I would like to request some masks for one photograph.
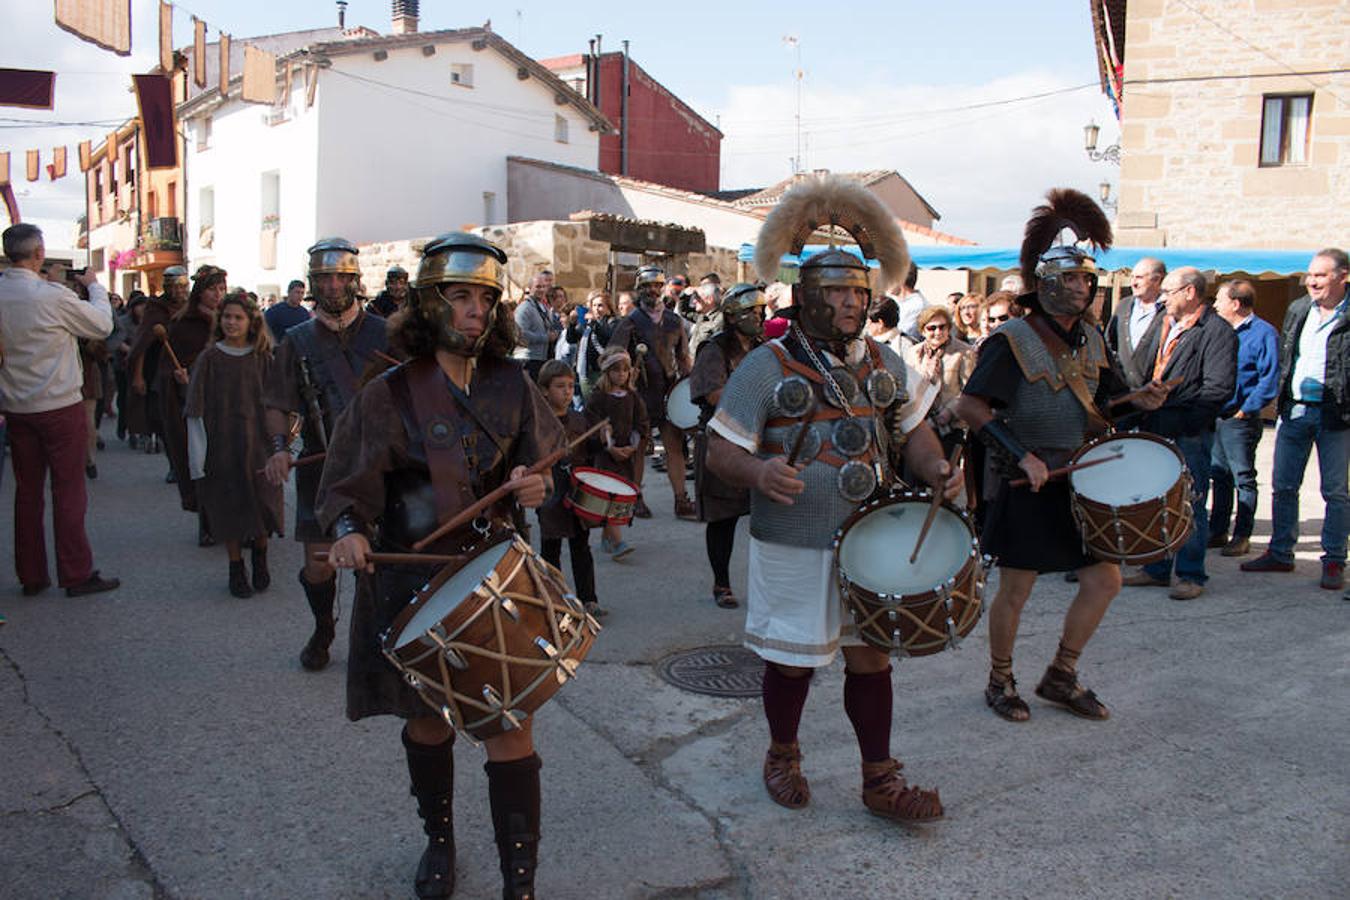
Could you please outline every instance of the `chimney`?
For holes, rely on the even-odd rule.
[[[345,29],[345,15],[348,4],[347,0],[337,0],[338,18],[338,25],[339,29]]]
[[[392,33],[397,35],[418,33],[419,0],[392,0]]]

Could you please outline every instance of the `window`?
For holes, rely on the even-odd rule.
[[[147,197],[146,206],[149,219],[158,218],[159,214],[158,195],[156,191],[152,189],[147,192]]]
[[[468,88],[473,88],[473,64],[467,63],[455,63],[450,65],[450,80],[452,85]]]
[[[555,141],[561,143],[568,143],[568,121],[563,115],[555,115]]]
[[[199,213],[200,225],[204,227],[214,225],[214,187],[204,187],[199,192]]]
[[[93,181],[94,203],[95,207],[101,208],[103,197],[103,171],[101,167],[96,167],[92,169],[93,175]],[[101,220],[101,214],[97,217]]]
[[[128,185],[134,186],[136,182],[136,170],[135,153],[136,145],[134,137],[132,142],[125,146],[122,153],[124,177]]]
[[[482,225],[488,225],[497,224],[496,207],[496,193],[491,191],[484,191],[482,195],[483,201],[483,218]]]
[[[209,149],[210,145],[212,130],[212,116],[205,116],[198,120],[196,129],[197,143],[196,148],[199,152]]]
[[[92,249],[90,254],[89,265],[95,271],[103,271],[105,262],[105,250],[102,248]]]
[[[1310,127],[1311,94],[1295,95],[1268,95],[1264,97],[1261,133],[1260,166],[1302,165],[1307,163],[1308,138]]]
[[[166,217],[171,218],[176,218],[177,214],[176,209],[176,182],[170,181],[167,185],[165,193],[166,205]]]
[[[261,227],[265,230],[278,230],[279,226],[280,176],[278,170],[261,174],[261,199],[260,208],[262,216]]]

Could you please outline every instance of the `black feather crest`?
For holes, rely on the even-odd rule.
[[[1111,225],[1101,207],[1085,193],[1069,188],[1055,188],[1047,194],[1046,203],[1036,207],[1027,223],[1020,256],[1021,274],[1027,290],[1033,290],[1037,281],[1035,273],[1039,257],[1052,246],[1060,232],[1066,227],[1071,228],[1081,241],[1088,241],[1097,250],[1109,250],[1113,240]]]

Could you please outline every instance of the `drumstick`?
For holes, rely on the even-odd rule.
[[[1052,470],[1047,474],[1047,480],[1063,476],[1067,474],[1092,467],[1123,458],[1124,453],[1116,453],[1111,455],[1088,461],[1069,465]],[[1010,482],[1010,486],[1015,487],[1027,486],[1030,482],[1028,478],[1020,478]]]
[[[387,565],[404,564],[418,565],[423,564],[458,564],[463,562],[468,558],[463,555],[454,555],[386,552],[368,552],[366,556],[367,561],[374,564],[383,564]],[[317,551],[312,556],[317,560],[327,562],[330,557],[330,551]]]
[[[943,491],[939,488],[934,488],[932,500],[927,514],[920,531],[913,551],[909,559],[911,565],[915,563],[924,542],[936,517],[937,512],[943,501]],[[965,445],[958,445],[953,451],[949,461],[949,472],[955,472],[958,466]]]
[[[574,448],[609,423],[609,419],[605,418],[569,443],[544,457],[528,468],[522,477],[505,482],[440,526],[430,534],[413,544],[413,549],[419,551],[459,527],[470,521],[483,511],[516,489],[525,478],[547,471]]]
[[[161,324],[155,324],[152,330],[156,337],[160,339],[175,369],[180,370],[184,369],[176,355],[169,341],[165,327]]]
[[[1147,388],[1145,387],[1128,392],[1109,401],[1108,408],[1112,408],[1133,401],[1146,392]],[[1177,377],[1161,384],[1169,391],[1180,385],[1185,379],[1181,377]]]
[[[396,367],[402,364],[398,359],[384,352],[377,350],[373,350],[372,352],[374,356]]]
[[[814,420],[815,406],[813,397],[809,408],[803,414],[800,426],[800,430],[794,442],[787,460],[787,466],[794,466],[803,447],[808,432],[811,428]]]

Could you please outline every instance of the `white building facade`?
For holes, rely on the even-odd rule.
[[[185,175],[187,181],[186,250],[190,266],[211,263],[229,270],[231,284],[278,295],[292,278],[303,277],[306,249],[321,236],[343,236],[358,244],[396,240],[506,221],[509,198],[507,156],[523,155],[587,169],[597,166],[600,134],[613,128],[595,107],[537,63],[485,28],[382,36],[365,31],[304,47],[282,56],[278,66],[279,102],[274,105],[243,102],[235,79],[225,99],[213,88],[179,107],[188,133]]]

